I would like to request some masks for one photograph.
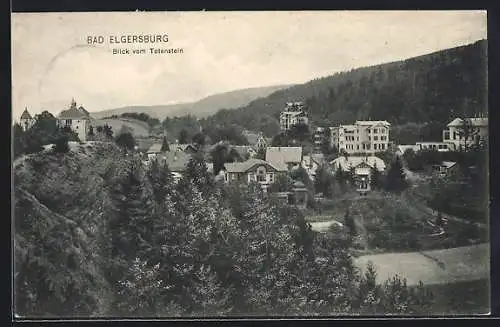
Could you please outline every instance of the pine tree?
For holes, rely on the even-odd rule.
[[[162,143],[161,151],[163,152],[167,152],[170,151],[170,150],[167,138],[165,137],[164,136]]]
[[[402,164],[399,157],[397,157],[390,166],[386,178],[386,189],[392,192],[400,193],[408,187],[408,183],[406,177]]]
[[[129,162],[122,176],[119,177],[116,188],[112,192],[112,205],[106,227],[110,235],[110,254],[107,278],[110,283],[115,286],[118,293],[122,292],[123,285],[121,282],[126,278],[125,274],[136,258],[142,258],[144,250],[148,248],[147,240],[150,239],[151,232],[154,232],[151,220],[153,216],[151,207],[149,201],[144,195],[144,186],[140,169],[141,163],[134,160]],[[122,301],[130,301],[126,299],[118,297],[116,306],[120,307],[119,303]]]
[[[377,284],[377,274],[374,266],[372,262],[368,262],[365,273],[361,280],[359,287],[358,294],[358,304],[360,308],[361,313],[369,314],[384,313],[380,307],[382,292],[381,286]]]
[[[381,174],[376,165],[376,164],[369,170],[371,171],[370,178],[370,183],[371,189],[375,190],[381,188]]]
[[[314,188],[317,194],[318,193],[322,193],[327,197],[331,196],[332,186],[332,177],[324,165],[321,165],[316,171],[315,177],[314,180]]]
[[[204,197],[206,197],[213,192],[215,184],[213,177],[208,171],[208,168],[204,159],[201,154],[196,154],[191,157],[188,163],[186,169],[183,173],[183,175],[177,186],[177,190],[182,193],[182,189],[186,187],[186,184],[191,183],[201,192]]]

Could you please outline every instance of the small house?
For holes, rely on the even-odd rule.
[[[449,177],[456,174],[458,171],[458,166],[456,162],[446,161],[444,161],[440,163],[442,164],[436,164],[431,167],[433,175],[437,176],[438,177]]]
[[[349,156],[345,155],[347,156],[342,156],[333,160],[330,163],[334,169],[341,169],[346,172],[350,171],[354,168],[354,175],[356,190],[361,193],[365,193],[371,190],[370,184],[371,180],[371,175],[372,169],[377,169],[377,171],[382,172],[386,170],[386,165],[383,160],[375,156]]]
[[[242,162],[225,163],[223,170],[225,175],[223,180],[227,183],[239,181],[247,183],[252,181],[257,182],[261,185],[264,192],[266,192],[272,183],[274,183],[276,175],[281,172],[283,172],[283,170],[263,160],[257,159],[249,159],[248,161]]]

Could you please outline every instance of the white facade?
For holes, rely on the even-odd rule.
[[[281,130],[289,130],[292,126],[301,123],[308,125],[308,119],[306,111],[304,106],[302,102],[290,102],[286,104],[285,110],[280,113],[280,126]]]
[[[36,120],[37,119],[34,119],[28,111],[26,107],[20,118],[20,126],[22,127],[23,131],[25,131],[29,129],[35,124]]]
[[[337,146],[340,152],[343,150],[348,153],[373,153],[389,150],[389,130],[390,124],[386,121],[357,121],[352,125],[340,125],[338,129],[338,142]],[[331,135],[337,135],[336,130]]]
[[[417,151],[426,150],[432,150],[440,152],[445,152],[449,151],[451,150],[449,149],[454,147],[452,143],[438,142],[418,142],[417,141],[416,146]]]
[[[463,120],[459,118],[456,118],[446,126],[446,127],[443,131],[443,142],[451,144],[453,146],[453,150],[459,150],[463,148],[465,141],[468,147],[469,146],[479,143],[488,139],[488,118],[468,118],[473,126],[473,135],[469,136],[467,140],[461,135],[462,131]]]
[[[64,127],[68,127],[77,134],[80,140],[84,142],[87,140],[87,136],[89,131],[90,123],[90,119],[86,118],[80,118],[78,119],[59,119],[59,122],[60,126]]]
[[[88,112],[81,106],[78,108],[74,99],[72,99],[71,103],[70,108],[61,112],[58,117],[58,125],[61,127],[65,127],[69,128],[78,135],[79,139],[84,142],[86,141],[90,126],[90,116]]]

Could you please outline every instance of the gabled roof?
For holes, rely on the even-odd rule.
[[[161,151],[162,144],[160,143],[154,143],[156,144],[151,145],[147,151],[145,152],[148,153],[160,153]]]
[[[58,118],[63,119],[90,119],[90,116],[88,112],[81,106],[77,108],[76,103],[73,99],[70,108],[66,110],[61,111],[58,117]]]
[[[306,155],[303,156],[303,162],[308,163],[309,163],[311,159],[314,162],[318,165],[319,165],[323,164],[325,159],[323,154],[319,153],[318,154]]]
[[[171,144],[170,147],[171,151],[176,149],[180,149],[181,151],[185,151],[191,148],[192,150],[197,151],[197,147],[192,144]]]
[[[347,156],[347,160],[345,156],[340,156],[329,163],[336,169],[340,166],[342,170],[347,171],[352,167],[357,167],[363,162],[372,168],[376,167],[380,171],[385,170],[386,166],[383,160],[375,156]]]
[[[247,172],[257,165],[264,165],[271,168],[276,171],[280,171],[281,170],[277,167],[276,167],[270,163],[260,159],[257,159],[253,158],[243,162],[224,163],[224,169],[229,173],[243,173]]]
[[[32,119],[32,117],[28,111],[26,107],[21,116],[21,119]]]
[[[488,118],[468,118],[471,122],[473,126],[488,126]],[[462,125],[463,124],[463,120],[460,118],[456,118],[453,120],[448,124],[447,123],[447,127],[458,127]]]
[[[443,161],[442,163],[442,167],[443,166],[448,169],[456,165],[456,162],[447,161]]]
[[[285,165],[289,163],[298,163],[302,162],[302,147],[266,147],[266,161],[276,166],[281,166]]]

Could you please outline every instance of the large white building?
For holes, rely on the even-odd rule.
[[[462,132],[463,130],[464,120],[460,118],[457,118],[450,122],[443,131],[443,142],[451,145],[454,150],[459,150],[463,148],[465,141],[468,147],[475,144],[479,144],[482,142],[487,141],[488,137],[488,118],[481,117],[483,118],[467,118],[472,126],[472,132],[470,136],[465,140]]]
[[[280,127],[282,131],[289,130],[292,126],[300,123],[304,124],[308,124],[308,119],[306,110],[304,104],[301,102],[287,102],[284,110],[280,114]]]
[[[336,141],[339,143],[334,143],[340,151],[344,151],[348,153],[372,153],[384,151],[389,149],[389,132],[390,124],[386,121],[357,121],[352,125],[341,125],[336,129],[332,129],[332,141]]]
[[[85,110],[82,106],[77,107],[76,103],[73,98],[71,103],[70,108],[61,112],[58,116],[58,123],[60,127],[68,127],[78,135],[79,139],[83,142],[87,140],[88,133],[90,126],[90,116],[89,112]]]

